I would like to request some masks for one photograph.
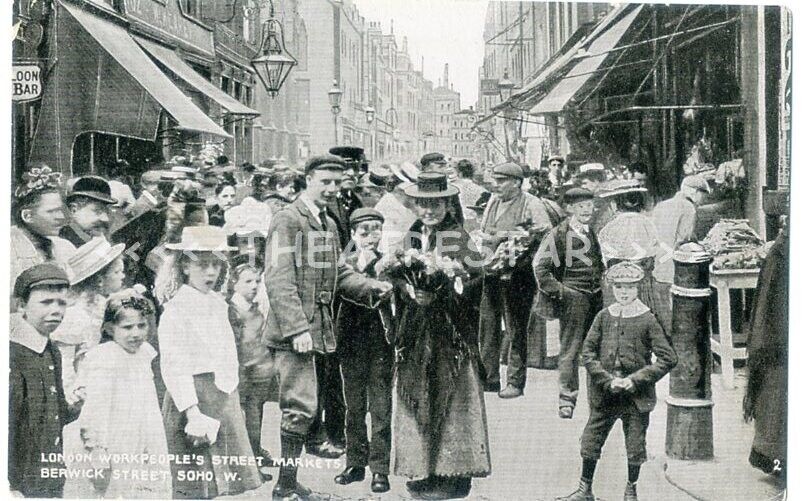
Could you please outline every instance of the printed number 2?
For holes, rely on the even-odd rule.
[[[778,459],[773,460],[774,464],[773,473],[778,473],[782,471],[781,461]]]

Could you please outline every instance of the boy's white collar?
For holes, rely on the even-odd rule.
[[[624,306],[619,303],[615,303],[608,307],[610,314],[614,317],[629,318],[641,315],[651,310],[640,299],[636,299],[631,303],[625,306]]]

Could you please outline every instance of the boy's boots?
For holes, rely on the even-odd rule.
[[[585,479],[580,479],[578,489],[566,497],[557,498],[557,501],[595,501],[595,497],[592,491],[592,486],[591,482]]]
[[[624,495],[624,501],[638,501],[636,486],[636,484],[631,482],[627,482]]]
[[[307,500],[311,494],[311,490],[297,482],[297,462],[301,455],[304,444],[304,438],[285,433],[281,433],[281,462],[278,480],[272,492],[272,496],[274,500],[292,499],[295,500]]]

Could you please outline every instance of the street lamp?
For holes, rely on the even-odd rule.
[[[375,115],[376,111],[372,106],[373,105],[368,105],[365,109],[365,115],[370,135],[370,151],[371,159],[375,159],[375,128],[371,127],[375,119]]]
[[[270,0],[269,18],[263,24],[263,35],[259,51],[260,55],[251,61],[251,65],[270,96],[275,98],[279,90],[287,79],[292,68],[297,65],[297,60],[285,49],[283,34],[283,28],[281,24],[275,17],[273,1]]]
[[[511,96],[513,88],[516,86],[509,78],[508,71],[505,69],[503,77],[497,84],[497,86],[502,102],[503,103],[509,100]]]
[[[339,87],[337,80],[335,78],[332,88],[328,92],[329,101],[334,119],[334,140],[335,144],[338,143],[337,117],[341,110],[340,106],[343,92]]]

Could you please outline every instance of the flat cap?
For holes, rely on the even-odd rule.
[[[524,173],[522,168],[518,165],[514,163],[509,162],[497,165],[493,168],[492,175],[495,177],[510,177],[518,179],[524,179]]]
[[[345,164],[342,158],[332,155],[321,155],[310,158],[306,163],[304,169],[304,173],[308,174],[315,170],[339,170],[341,171],[345,169]]]
[[[594,200],[594,194],[590,191],[586,189],[582,188],[572,188],[567,190],[563,196],[563,200],[565,204],[571,204],[583,201],[590,200]]]
[[[85,197],[107,204],[115,204],[118,202],[111,195],[111,189],[109,183],[104,179],[98,176],[84,176],[75,180],[69,192],[66,197],[67,203],[77,197]]]
[[[609,283],[636,283],[641,281],[645,276],[644,270],[638,265],[634,263],[626,261],[623,261],[611,266],[605,275],[606,279]]]
[[[15,297],[20,298],[27,296],[33,288],[41,286],[61,286],[68,287],[70,283],[66,271],[57,265],[51,262],[47,262],[33,266],[23,271],[16,279],[13,291]]]
[[[433,163],[444,164],[446,163],[445,156],[441,153],[434,152],[425,154],[421,157],[420,163],[422,167],[424,167],[429,164]]]
[[[350,217],[349,222],[352,227],[360,223],[368,221],[375,221],[384,222],[384,217],[381,213],[374,209],[370,208],[359,208],[352,213]]]
[[[360,147],[354,146],[335,146],[330,149],[329,153],[343,158],[347,160],[358,161],[362,161],[364,158],[364,149]]]
[[[553,154],[555,155],[550,155],[547,160],[547,162],[558,161],[565,163],[565,158],[562,156],[558,154]]]

